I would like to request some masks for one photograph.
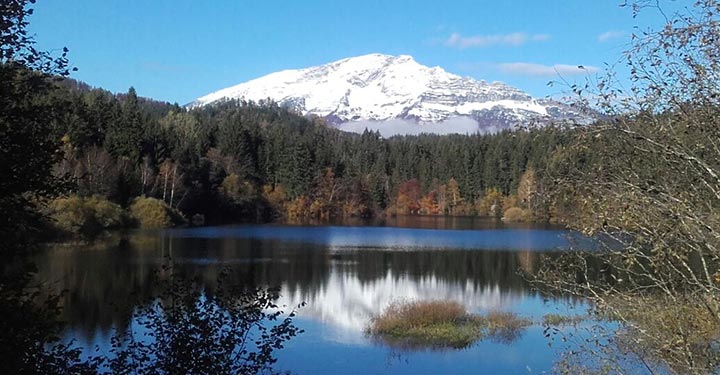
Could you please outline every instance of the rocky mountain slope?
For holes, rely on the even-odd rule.
[[[489,83],[449,73],[439,67],[428,67],[420,64],[408,55],[393,56],[377,54],[348,58],[316,67],[278,72],[208,94],[195,100],[190,106],[201,106],[228,99],[238,99],[258,102],[269,99],[302,113],[320,116],[346,130],[361,131],[366,127],[379,130],[383,133],[416,133],[420,131],[439,133],[485,132],[536,124],[542,125],[555,121],[591,122],[593,117],[566,104],[546,99],[536,99],[518,89],[499,82]],[[397,127],[400,122],[405,130],[382,132],[387,127]]]

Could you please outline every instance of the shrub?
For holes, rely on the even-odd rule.
[[[129,208],[131,217],[136,220],[140,227],[147,229],[172,227],[172,226],[184,224],[185,220],[180,212],[172,208],[163,201],[158,199],[146,197],[139,197],[134,199]]]
[[[426,302],[393,303],[386,308],[383,313],[373,320],[373,331],[380,333],[390,333],[415,327],[419,327],[448,322],[452,322],[466,315],[465,309],[458,302],[444,301],[432,301]]]
[[[431,301],[427,302],[410,302],[404,303],[396,302],[387,307],[382,314],[373,319],[367,332],[381,338],[387,343],[394,345],[417,347],[429,346],[434,347],[442,347],[447,346],[455,348],[466,347],[479,338],[479,331],[474,328],[470,319],[464,319],[467,315],[466,309],[457,302],[445,301]]]
[[[509,342],[517,338],[525,327],[532,323],[528,320],[520,318],[512,313],[490,313],[486,316],[470,315],[460,303],[449,301],[426,301],[417,302],[393,303],[384,310],[382,314],[373,318],[367,332],[392,346],[399,346],[409,348],[439,347],[464,348],[485,337],[504,342]]]
[[[71,196],[57,198],[48,204],[49,214],[57,228],[65,232],[83,236],[94,236],[106,230],[123,227],[127,224],[127,216],[122,207],[101,197],[95,196],[89,198],[77,196]]]
[[[581,316],[575,315],[566,315],[554,314],[546,314],[543,318],[543,326],[562,326],[575,324],[585,319]]]
[[[116,228],[126,225],[127,221],[127,215],[124,209],[119,205],[109,201],[107,199],[97,196],[84,199],[87,206],[93,211],[95,220],[105,229]]]
[[[529,212],[518,207],[511,207],[505,211],[502,220],[509,222],[524,222],[530,220],[530,216]]]
[[[483,325],[486,330],[486,335],[494,341],[506,343],[510,343],[517,339],[523,331],[523,329],[532,324],[531,320],[519,317],[515,314],[510,312],[490,312],[482,319],[484,320]]]

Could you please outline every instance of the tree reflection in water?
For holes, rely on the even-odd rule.
[[[111,340],[111,348],[107,367],[114,373],[155,374],[159,373],[172,374],[188,373],[197,374],[254,374],[269,371],[276,360],[274,355],[276,351],[283,348],[284,343],[303,331],[291,324],[295,311],[285,315],[274,302],[278,297],[278,289],[267,289],[240,287],[226,285],[227,271],[220,272],[214,293],[208,293],[199,279],[187,279],[176,273],[172,265],[163,265],[157,274],[160,293],[149,302],[137,308],[132,317],[133,324],[125,330],[117,333]]]

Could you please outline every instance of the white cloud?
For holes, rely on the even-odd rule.
[[[621,31],[608,31],[598,35],[597,40],[600,42],[605,42],[612,39],[620,38],[624,36],[625,36],[625,32]]]
[[[447,46],[460,48],[483,47],[488,47],[497,45],[512,46],[519,46],[527,43],[528,42],[539,42],[549,40],[551,35],[545,34],[532,34],[532,35],[520,32],[514,33],[490,35],[463,36],[458,33],[454,33],[443,43]]]
[[[600,71],[600,69],[592,66],[570,65],[563,64],[549,65],[545,65],[532,63],[516,62],[514,63],[505,63],[497,65],[497,68],[504,73],[533,76],[545,77],[556,76],[564,76],[583,75],[596,73]]]

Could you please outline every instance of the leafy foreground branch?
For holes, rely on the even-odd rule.
[[[293,324],[294,310],[286,314],[274,302],[278,297],[279,288],[267,289],[230,286],[226,284],[227,273],[223,272],[218,278],[217,287],[208,292],[199,280],[190,280],[177,273],[172,266],[164,266],[156,272],[159,293],[142,301],[128,301],[134,309],[125,329],[120,329],[111,337],[109,348],[81,348],[60,338],[63,326],[58,320],[59,310],[57,296],[51,296],[38,303],[43,293],[25,289],[21,292],[0,289],[0,313],[3,317],[0,323],[3,333],[0,337],[0,358],[7,373],[24,374],[272,374],[276,354],[287,342],[302,331]]]
[[[387,307],[381,315],[374,317],[366,330],[368,334],[390,346],[406,349],[416,349],[431,348],[435,349],[450,348],[458,349],[467,347],[479,340],[488,339],[505,343],[510,343],[519,337],[527,326],[533,323],[529,320],[518,317],[514,313],[504,312],[492,312],[484,316],[469,314],[461,304],[451,301],[417,301],[413,302],[396,302]]]
[[[626,55],[633,84],[630,90],[620,90],[611,77],[600,82],[596,96],[609,119],[606,123],[582,130],[576,140],[555,154],[548,170],[555,186],[549,190],[560,197],[572,194],[578,197],[579,215],[569,226],[588,235],[606,239],[598,252],[566,254],[545,261],[536,280],[538,286],[556,292],[581,296],[590,299],[598,317],[617,322],[612,332],[597,332],[594,337],[604,337],[584,346],[582,369],[569,367],[567,373],[651,373],[706,374],[720,371],[720,198],[720,42],[720,8],[716,0],[700,0],[669,17],[664,29],[636,34]],[[637,11],[650,4],[657,7],[661,2],[639,0],[634,3]],[[627,367],[628,361],[636,363],[640,367]],[[597,354],[594,362],[586,357]]]
[[[113,337],[111,353],[106,365],[112,373],[155,374],[255,374],[261,372],[270,372],[272,364],[276,362],[275,353],[289,340],[303,331],[292,324],[295,311],[285,315],[274,302],[278,297],[278,289],[239,288],[224,285],[225,271],[218,279],[218,288],[213,294],[203,291],[199,282],[190,281],[174,274],[172,266],[164,266],[159,273],[163,287],[161,294],[150,303],[135,310],[132,320],[136,322],[136,327],[131,326],[124,332],[119,332]]]

